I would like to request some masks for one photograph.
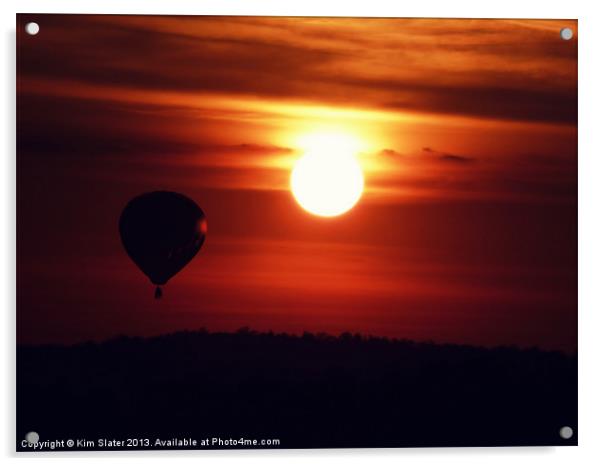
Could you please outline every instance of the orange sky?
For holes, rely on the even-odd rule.
[[[210,329],[248,327],[288,331],[356,331],[402,337],[483,344],[535,345],[573,350],[576,346],[576,281],[577,21],[275,18],[18,15],[18,250],[19,338],[23,341],[75,341],[123,333],[145,334],[204,326]],[[180,191],[195,199],[208,214],[209,236],[199,256],[168,284],[164,303],[152,303],[148,282],[121,250],[115,222],[130,197],[157,188]],[[336,219],[318,219],[301,210],[289,192],[289,174],[295,160],[303,154],[298,138],[316,131],[335,131],[353,136],[362,144],[358,156],[366,177],[366,191],[354,210]],[[39,36],[22,34],[22,25],[33,18],[42,25]],[[569,25],[576,32],[573,41],[561,41],[558,30]]]

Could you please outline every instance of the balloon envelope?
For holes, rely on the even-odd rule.
[[[163,285],[186,265],[199,251],[204,241],[207,227],[205,214],[195,202],[181,194],[165,191],[157,191],[140,195],[131,200],[124,209],[119,220],[119,228],[122,242],[128,255],[155,285]]]

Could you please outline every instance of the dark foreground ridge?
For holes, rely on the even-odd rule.
[[[17,352],[17,449],[22,450],[21,441],[29,430],[40,433],[40,440],[67,439],[150,439],[151,447],[157,438],[280,439],[277,448],[454,446],[549,445],[575,445],[577,441],[577,357],[555,352],[501,347],[490,349],[466,346],[423,343],[346,334],[336,337],[323,334],[292,335],[254,332],[244,329],[234,333],[183,332],[151,338],[120,337],[101,343],[88,343],[71,346],[19,346]],[[576,435],[565,441],[559,435],[559,428],[571,425]],[[198,448],[217,448],[221,445],[202,446]]]

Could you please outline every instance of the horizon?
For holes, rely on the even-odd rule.
[[[377,341],[393,344],[404,344],[419,347],[425,346],[443,348],[451,347],[458,348],[464,348],[481,351],[503,351],[551,353],[559,354],[569,358],[577,358],[577,351],[572,352],[556,349],[548,349],[535,346],[520,346],[512,344],[503,344],[491,346],[428,340],[414,340],[401,337],[391,337],[347,331],[336,334],[324,332],[318,332],[304,331],[300,333],[276,332],[271,330],[261,331],[248,327],[241,327],[235,330],[226,330],[214,331],[202,327],[195,329],[182,329],[167,333],[144,335],[118,334],[99,340],[85,340],[65,343],[61,342],[49,343],[17,343],[17,349],[36,349],[48,347],[70,349],[91,345],[96,345],[100,346],[117,343],[124,340],[134,340],[140,342],[147,342],[151,340],[159,340],[199,335],[206,336],[226,336],[284,338],[307,340],[313,340],[323,342],[350,342],[373,343]]]

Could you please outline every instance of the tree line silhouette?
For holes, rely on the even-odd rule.
[[[236,332],[185,331],[149,338],[120,336],[101,343],[90,342],[73,345],[19,345],[17,351],[17,442],[33,429],[42,438],[170,438],[175,437],[280,438],[279,448],[548,445],[577,444],[577,435],[567,441],[560,438],[559,429],[565,425],[577,428],[577,356],[559,352],[509,347],[487,348],[454,344],[440,344],[360,335],[346,332],[336,337],[325,333],[294,335],[270,332],[260,333],[245,327]]]

